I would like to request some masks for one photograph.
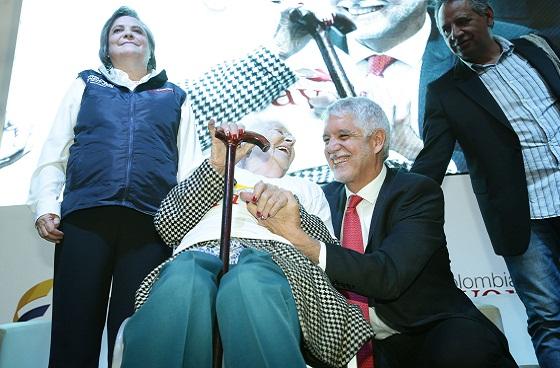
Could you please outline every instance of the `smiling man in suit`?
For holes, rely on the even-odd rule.
[[[462,291],[456,287],[452,275],[443,227],[444,219],[443,194],[436,182],[424,176],[388,168],[384,163],[389,147],[389,123],[381,108],[365,96],[341,99],[328,107],[323,139],[325,156],[336,180],[323,188],[330,206],[335,233],[342,243],[323,244],[310,238],[300,229],[298,212],[279,214],[261,222],[273,231],[285,237],[310,259],[324,269],[329,279],[348,299],[361,307],[365,317],[371,323],[375,333],[373,348],[377,367],[448,367],[517,367],[509,352],[505,337],[493,324],[482,315]],[[358,353],[358,368],[364,360]]]
[[[510,41],[493,34],[494,13],[487,0],[446,0],[437,5],[438,25],[451,51],[460,58],[454,68],[428,87],[424,133],[424,146],[411,171],[427,175],[441,183],[455,143],[459,142],[464,151],[476,197],[495,252],[503,256],[518,294],[525,306],[528,316],[528,328],[541,367],[557,367],[560,360],[560,131],[560,63],[558,51],[542,37],[534,35]]]

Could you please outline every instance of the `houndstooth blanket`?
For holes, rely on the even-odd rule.
[[[364,343],[373,337],[373,331],[370,325],[363,317],[358,307],[351,305],[330,283],[325,273],[291,245],[275,241],[248,239],[239,239],[244,245],[268,252],[273,260],[283,271],[290,285],[296,304],[304,341],[304,348],[313,356],[330,367],[341,367],[346,365]],[[173,189],[164,200],[155,218],[156,227],[167,244],[176,247],[182,238],[223,195],[223,178],[214,171],[206,160],[191,176]],[[308,213],[300,206],[301,221],[303,230],[317,240],[332,243],[333,239],[324,224],[318,217]],[[174,260],[178,253],[153,270],[144,280],[136,294],[135,308],[139,309],[148,298],[152,287],[165,265]],[[196,250],[196,246],[185,250]]]

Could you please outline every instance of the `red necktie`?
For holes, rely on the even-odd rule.
[[[373,74],[377,76],[383,77],[383,74],[387,67],[396,61],[396,59],[392,57],[385,55],[372,55],[368,60],[368,71]]]
[[[356,195],[350,195],[349,201],[344,218],[342,240],[342,246],[346,248],[354,250],[360,253],[364,253],[364,246],[360,219],[356,210],[356,206],[364,199]],[[358,368],[374,368],[373,357],[373,349],[372,342],[368,341],[359,349],[357,356]],[[355,304],[360,308],[365,319],[369,322],[369,309],[367,297],[348,291],[344,291],[343,294],[351,304]]]

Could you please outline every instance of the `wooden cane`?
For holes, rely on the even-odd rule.
[[[268,151],[270,144],[268,140],[263,136],[255,132],[240,130],[237,136],[227,136],[222,128],[218,127],[215,132],[215,136],[226,144],[226,152],[225,167],[226,165],[221,228],[220,251],[220,259],[223,264],[222,270],[217,277],[217,282],[219,285],[221,278],[229,269],[230,239],[231,232],[232,212],[232,207],[234,183],[234,174],[236,150],[241,143],[245,142],[254,144],[264,152]],[[222,365],[222,355],[223,351],[216,318],[214,322],[213,341],[213,368],[220,368]]]

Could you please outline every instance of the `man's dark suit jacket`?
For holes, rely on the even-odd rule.
[[[453,67],[457,59],[451,52],[437,28],[433,13],[433,9],[430,8],[428,13],[431,18],[432,29],[422,58],[422,63],[418,95],[418,121],[419,131],[422,132],[424,123],[427,85],[440,77]],[[530,32],[531,29],[521,25],[511,23],[496,21],[493,30],[494,33],[508,39],[519,37]],[[464,156],[456,146],[457,150],[452,157],[460,172],[467,172]]]
[[[463,149],[470,174],[473,189],[495,252],[500,255],[520,255],[527,249],[530,232],[530,220],[527,188],[520,143],[518,138],[503,112],[477,75],[462,62],[458,62],[453,69],[429,85],[427,93],[425,123],[423,134],[424,148],[418,156],[411,170],[428,176],[441,183],[456,141],[460,144]],[[552,62],[544,52],[526,39],[514,40],[514,51],[526,59],[539,72],[555,97],[560,99],[560,77]]]
[[[370,306],[375,307],[376,312],[387,325],[401,332],[411,332],[427,328],[431,322],[453,317],[461,317],[478,319],[494,327],[476,308],[463,292],[457,288],[453,280],[443,227],[444,221],[444,204],[442,191],[435,181],[421,175],[389,169],[375,205],[364,255],[331,243],[326,245],[326,273],[335,287],[355,292],[368,297]],[[335,181],[323,187],[330,206],[335,234],[340,239],[341,225],[346,205],[345,185]]]
[[[424,117],[427,85],[440,77],[455,65],[457,59],[451,52],[437,28],[433,13],[433,9],[430,8],[428,13],[431,19],[431,32],[422,59],[422,64],[419,88],[418,113],[419,131],[422,132]],[[496,21],[493,30],[494,33],[508,39],[516,38],[528,33],[532,30],[531,29],[518,24]]]

